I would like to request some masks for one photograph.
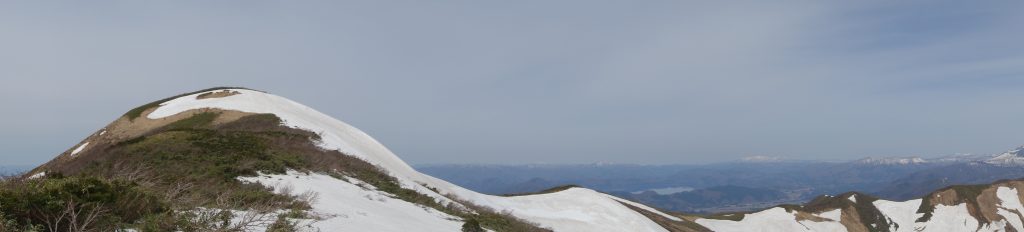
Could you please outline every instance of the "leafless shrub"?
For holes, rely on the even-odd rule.
[[[81,232],[100,231],[102,228],[96,228],[95,224],[102,215],[109,211],[105,208],[96,204],[81,204],[69,199],[65,204],[64,209],[56,213],[41,216],[50,232],[66,231],[75,232]],[[46,212],[40,210],[37,212]]]
[[[319,193],[312,191],[306,191],[301,194],[297,195],[296,198],[299,202],[302,202],[308,205],[314,205],[319,199]]]

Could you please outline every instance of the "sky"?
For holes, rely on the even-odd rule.
[[[0,164],[31,165],[48,161],[135,106],[177,94],[215,86],[246,86],[293,99],[364,130],[411,164],[466,163],[509,164],[542,163],[595,163],[684,164],[718,162],[758,155],[797,159],[846,160],[869,156],[934,156],[961,153],[997,153],[1024,144],[1024,18],[1022,2],[1010,1],[581,1],[6,1],[0,2],[0,150]]]

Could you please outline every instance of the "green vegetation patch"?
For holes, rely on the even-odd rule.
[[[479,222],[475,219],[470,218],[466,220],[462,226],[461,231],[464,232],[485,232],[485,230],[481,227]]]
[[[63,177],[59,175],[51,175],[47,177],[28,180],[8,180],[0,183],[0,225],[0,230],[8,231],[23,230],[41,230],[45,228],[51,231],[74,231],[73,228],[91,228],[101,231],[111,231],[120,227],[123,223],[138,220],[145,215],[165,212],[168,208],[166,203],[161,201],[155,194],[133,183],[122,181],[113,181],[92,177]]]
[[[219,112],[201,112],[203,113],[198,113],[188,118],[176,121],[164,127],[168,130],[183,130],[200,128],[204,128],[210,125],[221,113]]]
[[[145,167],[148,178],[158,186],[170,186],[181,183],[204,187],[189,189],[186,193],[197,206],[216,207],[245,208],[246,202],[278,202],[282,204],[290,204],[290,197],[273,194],[260,184],[243,184],[235,179],[241,176],[252,176],[261,173],[283,173],[290,168],[298,169],[306,164],[299,154],[283,149],[277,149],[267,144],[279,135],[257,133],[176,128],[176,130],[163,132],[145,137],[135,142],[113,147],[110,151],[117,160],[109,162],[98,162],[88,168],[85,173],[107,173],[106,176],[118,176],[119,167]],[[214,205],[219,197],[232,199],[228,205]],[[223,196],[225,189],[231,189],[230,196]]]

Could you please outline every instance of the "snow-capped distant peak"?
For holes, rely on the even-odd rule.
[[[1021,146],[1014,149],[995,156],[991,158],[984,161],[986,163],[995,165],[1014,166],[1019,166],[1024,165],[1024,146]]]
[[[882,165],[903,165],[922,164],[929,162],[919,157],[897,157],[881,158],[870,157],[855,161],[859,164]]]
[[[750,162],[754,163],[765,162],[777,162],[782,161],[784,160],[780,157],[770,156],[757,155],[755,156],[750,156],[744,157],[740,159],[740,162]]]

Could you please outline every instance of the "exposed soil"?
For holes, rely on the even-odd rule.
[[[662,227],[671,232],[710,232],[712,231],[694,222],[694,218],[689,218],[673,215],[679,217],[683,221],[674,221],[649,211],[632,206],[632,205],[619,202],[623,205],[634,211],[639,213],[650,219]]]
[[[866,232],[870,231],[861,220],[860,215],[854,207],[846,207],[842,209],[840,219],[840,223],[845,227],[847,231],[852,232]]]
[[[220,98],[239,94],[241,93],[236,91],[230,90],[222,90],[220,91],[216,91],[204,93],[196,96],[197,99]]]

